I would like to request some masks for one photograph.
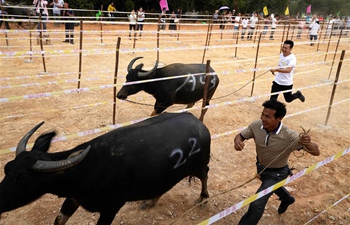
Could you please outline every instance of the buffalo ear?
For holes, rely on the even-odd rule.
[[[143,63],[140,64],[135,67],[136,70],[141,71],[144,65]]]
[[[52,138],[57,134],[55,133],[57,132],[53,131],[52,132],[41,134],[36,140],[34,145],[32,149],[32,151],[42,151],[47,152],[49,149]]]

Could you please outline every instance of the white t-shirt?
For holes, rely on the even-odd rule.
[[[271,21],[272,23],[271,28],[274,28],[275,30],[276,26],[277,19],[273,17],[271,17]]]
[[[288,86],[293,84],[293,75],[296,64],[296,58],[294,54],[292,53],[286,57],[282,55],[284,54],[282,53],[281,52],[278,64],[278,68],[283,68],[292,67],[292,69],[290,73],[283,73],[277,72],[275,76],[274,80],[277,84],[282,85]]]
[[[235,21],[234,26],[237,27],[239,26],[241,18],[240,16],[236,16],[235,19]]]
[[[250,18],[250,26],[251,28],[255,28],[255,24],[258,22],[258,18],[253,16]]]
[[[130,14],[129,17],[130,24],[132,24],[132,25],[136,24],[136,15],[134,14]]]
[[[143,12],[139,11],[137,13],[137,18],[138,16],[137,21],[141,21],[139,22],[144,21],[145,15],[146,14],[142,11]]]
[[[243,20],[242,18],[242,26],[243,28],[247,28],[249,20],[248,22],[248,19],[244,18]]]
[[[318,31],[320,27],[321,26],[317,23],[314,23],[310,28],[310,35],[317,35]]]

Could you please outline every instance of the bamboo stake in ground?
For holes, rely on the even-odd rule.
[[[82,51],[83,35],[83,22],[81,19],[80,24],[80,43],[79,50],[80,48],[79,55],[79,67],[78,84],[78,88],[79,90],[81,81],[82,65]]]
[[[325,124],[326,126],[327,124],[329,119],[332,106],[335,93],[339,76],[341,69],[345,53],[345,50],[342,50],[342,52],[338,66],[336,77],[333,85],[333,88],[330,101],[329,105],[326,119]]]
[[[343,29],[342,31],[341,29],[339,36],[335,51],[334,56],[333,58],[331,67],[330,72],[328,78],[329,80],[330,78],[330,77],[334,63],[337,52],[339,45],[342,34]]]
[[[115,125],[116,105],[116,99],[117,91],[116,93],[117,85],[117,79],[119,64],[119,51],[120,47],[121,39],[122,38],[118,37],[116,48],[116,59],[115,68],[114,79],[113,96],[113,125]]]
[[[256,74],[257,63],[259,50],[261,38],[262,37],[262,33],[260,31],[259,40],[258,38],[258,43],[256,53],[255,63],[253,76],[252,83],[251,95],[250,97],[254,96],[253,95],[254,86],[255,82]]]

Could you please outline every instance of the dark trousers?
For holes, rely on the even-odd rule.
[[[290,85],[286,86],[277,84],[274,80],[271,89],[271,93],[272,93],[289,90],[291,91],[283,93],[285,101],[287,102],[291,102],[296,99],[300,97],[300,93],[296,93],[292,94],[292,91],[293,85]],[[279,94],[275,94],[270,96],[270,100],[277,100]]]
[[[275,28],[271,28],[270,39],[273,39],[275,30]]]
[[[280,187],[274,191],[267,194],[251,203],[247,212],[244,214],[239,223],[239,225],[254,225],[258,223],[264,212],[264,210],[270,196],[274,193],[279,196],[279,200],[284,201],[289,201],[291,197],[289,193],[284,187]],[[255,192],[257,193],[283,180],[289,176],[291,172],[288,166],[278,169],[272,169],[274,170],[268,169],[260,174],[260,179],[262,183],[258,190]],[[257,162],[257,172],[260,173],[264,167]]]
[[[74,43],[74,23],[65,23],[65,41],[70,41],[68,42]]]
[[[251,40],[254,33],[255,27],[253,28],[254,27],[250,27],[248,32],[247,39],[250,40]]]

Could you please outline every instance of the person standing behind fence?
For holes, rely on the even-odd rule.
[[[114,13],[117,11],[114,5],[114,2],[111,2],[108,7],[107,9],[108,13],[108,15],[111,19],[112,18],[114,17]]]
[[[136,35],[135,31],[136,29],[136,25],[137,17],[134,10],[132,10],[131,13],[128,18],[129,18],[129,38],[131,41],[131,35],[133,29],[134,35],[135,37]]]
[[[241,24],[242,22],[242,29],[241,40],[244,40],[244,38],[248,25],[249,21],[248,19],[248,15],[246,15],[242,18],[241,22],[242,20]]]
[[[271,14],[271,29],[270,38],[268,39],[273,40],[274,40],[274,33],[277,26],[278,20],[277,22],[278,16],[277,14],[275,18],[274,14]]]
[[[300,20],[298,24],[298,28],[297,39],[301,39],[302,32],[305,27],[305,22],[302,20]]]
[[[54,0],[54,1],[50,3],[50,5],[52,8],[52,9],[54,20],[59,20],[60,15],[60,11],[63,6],[58,0]],[[60,27],[60,23],[59,22],[55,22],[54,25],[54,27]]]
[[[62,15],[66,21],[65,24],[65,40],[62,42],[71,43],[69,44],[74,44],[74,13],[72,9],[70,8],[68,3],[64,3],[63,8],[64,9]]]
[[[46,20],[48,20],[49,13],[48,12],[47,6],[48,2],[45,0],[34,0],[33,3],[35,6],[36,4],[36,15],[39,16],[41,12],[41,21],[39,21],[37,28],[39,30],[41,30],[41,22],[43,26],[44,36],[44,37],[48,37],[49,36],[47,32],[46,33],[47,28],[46,24]]]
[[[235,15],[234,22],[234,35],[238,35],[239,33],[239,28],[241,21],[241,13],[237,13],[239,14],[236,16]]]
[[[296,64],[296,58],[292,51],[294,44],[294,42],[290,40],[285,40],[282,48],[282,52],[280,55],[278,64],[278,68],[274,69],[269,69],[275,76],[271,89],[271,93],[274,93],[282,91],[288,91],[283,93],[285,101],[289,103],[298,98],[300,101],[304,102],[305,98],[300,91],[295,92],[297,93],[292,94],[293,82],[293,75]],[[279,93],[270,95],[270,100],[277,100]]]
[[[166,10],[165,6],[162,10],[161,14],[159,16],[159,30],[163,30],[164,31],[166,27],[165,28],[166,24],[165,26],[167,16],[166,14]]]
[[[311,25],[310,26],[310,46],[313,46],[317,39],[318,32],[320,27],[318,19],[316,22]]]
[[[255,11],[252,16],[249,21],[250,21],[250,25],[249,28],[250,28],[248,33],[247,40],[252,40],[253,32],[254,34],[255,27],[258,22],[258,19],[257,14]]]
[[[143,29],[144,22],[145,16],[145,14],[142,7],[141,6],[137,12],[137,29],[139,32],[139,37],[141,37]]]

